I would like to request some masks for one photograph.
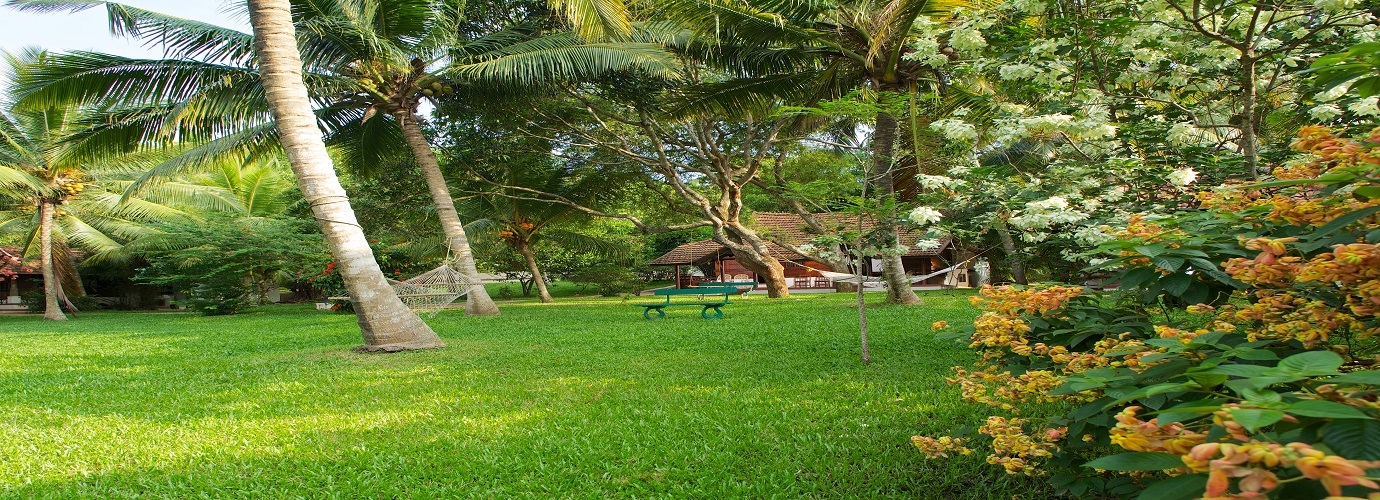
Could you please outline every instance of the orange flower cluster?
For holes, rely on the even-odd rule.
[[[1035,314],[1043,316],[1062,309],[1068,301],[1082,294],[1083,289],[1079,287],[1054,286],[1039,288],[1018,289],[1011,286],[995,287],[987,284],[980,291],[980,296],[969,296],[970,302],[975,306],[1007,316],[1016,316],[1023,313]]]
[[[1135,416],[1140,406],[1129,406],[1115,417],[1118,423],[1109,433],[1112,443],[1130,451],[1145,452],[1162,452],[1185,455],[1195,446],[1203,443],[1206,439],[1206,435],[1188,430],[1184,425],[1175,422],[1161,427],[1156,417],[1144,422]]]
[[[1007,419],[996,415],[987,418],[986,424],[979,428],[979,432],[992,437],[993,453],[985,459],[989,464],[1000,465],[1010,474],[1024,473],[1028,475],[1038,475],[1039,471],[1032,466],[1032,461],[1052,456],[1052,451],[1057,450],[1056,442],[1062,440],[1067,432],[1067,428],[1046,429],[1037,436],[1032,436],[1025,433],[1024,426],[1029,421],[1017,418]]]
[[[946,379],[947,383],[959,385],[964,399],[997,407],[1014,412],[1018,411],[1016,404],[1029,402],[1044,403],[1069,400],[1070,396],[1053,396],[1048,393],[1062,385],[1066,379],[1046,370],[1036,370],[1028,371],[1018,376],[1012,376],[1008,370],[999,372],[984,370],[978,370],[970,372],[962,367],[954,367],[955,377]]]
[[[1142,214],[1131,215],[1127,222],[1127,226],[1116,233],[1116,238],[1120,240],[1135,240],[1150,243],[1165,241],[1169,241],[1167,246],[1171,248],[1179,248],[1178,244],[1171,241],[1183,235],[1182,231],[1176,230],[1166,230],[1156,223],[1145,220]],[[1119,255],[1123,257],[1135,257],[1126,262],[1129,267],[1149,266],[1151,262],[1149,257],[1141,256],[1136,252],[1124,249]]]
[[[1029,353],[1027,334],[1030,330],[1030,325],[1019,317],[1023,314],[1046,316],[1062,309],[1068,301],[1082,294],[1082,288],[1057,286],[1041,288],[1019,289],[1009,286],[995,287],[988,285],[981,288],[980,295],[968,297],[972,304],[987,311],[974,321],[975,331],[969,348],[1005,348]]]
[[[1332,384],[1324,384],[1314,389],[1318,398],[1340,403],[1359,408],[1380,409],[1380,402],[1373,391],[1363,389],[1355,387],[1346,387],[1340,388]]]
[[[1301,128],[1295,141],[1291,144],[1291,148],[1297,151],[1313,154],[1319,171],[1326,171],[1336,168],[1356,165],[1369,166],[1380,166],[1380,155],[1372,148],[1353,140],[1336,136],[1325,126],[1310,126]],[[1380,128],[1372,130],[1366,141],[1372,144],[1380,143]]]
[[[963,439],[946,436],[938,438],[934,438],[923,436],[912,436],[912,444],[921,450],[929,459],[940,458],[948,458],[950,452],[955,452],[961,455],[969,455],[973,451],[963,445]]]
[[[1364,202],[1345,196],[1318,196],[1324,193],[1315,189],[1289,194],[1267,194],[1260,190],[1233,189],[1199,194],[1203,207],[1217,209],[1224,212],[1236,212],[1255,207],[1269,207],[1266,218],[1274,222],[1283,222],[1295,225],[1322,226],[1343,215],[1380,203],[1375,200]],[[1313,155],[1308,161],[1281,166],[1274,171],[1274,176],[1284,180],[1297,180],[1313,178],[1329,173],[1360,170],[1364,175],[1374,178],[1380,171],[1380,148],[1374,140],[1380,140],[1380,128],[1373,130],[1367,140],[1368,144],[1334,136],[1326,127],[1305,127],[1291,146],[1297,151]],[[1380,220],[1380,216],[1373,215],[1357,222],[1373,226]]]
[[[1223,306],[1217,322],[1243,325],[1252,340],[1263,338],[1297,339],[1310,347],[1327,341],[1332,333],[1342,329],[1355,333],[1362,338],[1380,334],[1380,327],[1367,328],[1361,319],[1380,316],[1380,248],[1370,243],[1357,243],[1333,246],[1333,251],[1319,254],[1305,262],[1299,257],[1285,255],[1294,239],[1268,240],[1258,238],[1247,242],[1247,248],[1262,252],[1253,260],[1238,258],[1226,262],[1225,271],[1239,280],[1255,286],[1255,300],[1245,307]],[[1345,298],[1345,308],[1339,309],[1314,297],[1318,293]],[[1304,287],[1315,293],[1294,291],[1295,286]]]
[[[1281,483],[1273,469],[1294,467],[1306,478],[1319,481],[1331,496],[1341,496],[1343,486],[1361,486],[1373,489],[1380,489],[1376,482],[1366,477],[1366,469],[1380,467],[1380,461],[1360,461],[1327,454],[1301,442],[1281,444],[1250,440],[1243,443],[1205,443],[1195,446],[1184,458],[1184,462],[1195,471],[1209,471],[1209,478],[1204,498],[1265,498],[1265,494]],[[1229,492],[1232,478],[1238,479],[1237,486],[1239,492]]]
[[[970,348],[984,347],[989,348],[997,348],[1004,347],[1014,349],[1028,344],[1028,340],[1025,336],[1031,329],[1028,323],[1011,315],[1007,315],[994,312],[986,312],[974,319],[975,332],[971,339]]]

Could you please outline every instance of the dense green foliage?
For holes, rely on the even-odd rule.
[[[1121,270],[1117,294],[1086,293],[1077,287],[987,288],[978,302],[987,311],[960,335],[983,355],[971,371],[959,368],[955,379],[967,398],[1002,408],[1010,417],[994,416],[978,431],[992,439],[990,460],[1017,474],[1051,472],[1059,493],[1124,495],[1144,488],[1141,499],[1181,498],[1184,491],[1210,498],[1265,496],[1276,498],[1360,497],[1380,488],[1371,478],[1380,466],[1380,410],[1375,403],[1380,373],[1372,369],[1380,353],[1380,250],[1372,241],[1380,232],[1380,201],[1376,200],[1378,136],[1355,141],[1337,137],[1318,126],[1303,129],[1294,148],[1309,155],[1273,172],[1283,180],[1201,193],[1205,209],[1152,220],[1134,216],[1102,249],[1116,258],[1103,265]],[[918,437],[915,443],[934,457],[963,447],[961,443]],[[1140,475],[1115,477],[1130,470]]]
[[[141,240],[142,252],[148,262],[136,279],[142,282],[170,287],[186,297],[180,305],[210,315],[233,314],[250,305],[262,303],[270,291],[284,284],[302,283],[314,278],[326,267],[330,257],[317,233],[295,220],[220,216],[192,222],[160,224],[161,234]]]

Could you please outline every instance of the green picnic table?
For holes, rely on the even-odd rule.
[[[665,302],[634,304],[634,306],[644,307],[644,318],[649,320],[654,319],[650,314],[655,311],[657,315],[655,319],[665,318],[664,308],[679,306],[702,306],[701,316],[705,319],[719,319],[723,317],[722,307],[731,303],[728,295],[740,293],[740,289],[735,286],[721,286],[709,287],[701,286],[687,289],[676,289],[672,288],[655,290],[653,295],[665,297]],[[672,297],[687,297],[696,295],[701,300],[693,301],[673,301]]]

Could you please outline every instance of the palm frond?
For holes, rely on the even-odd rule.
[[[605,238],[592,236],[569,230],[552,228],[540,232],[541,241],[554,243],[577,252],[591,254],[610,259],[627,259],[629,255],[629,246],[616,243]]]
[[[272,124],[265,124],[232,133],[196,146],[147,170],[125,190],[125,197],[139,194],[149,183],[160,181],[178,173],[213,167],[224,161],[271,155],[279,150],[278,135],[277,128]]]
[[[397,122],[389,117],[375,116],[368,120],[362,120],[363,112],[357,109],[339,109],[329,108],[320,113],[332,132],[327,138],[327,145],[331,148],[338,165],[365,177],[371,177],[385,170],[410,167],[416,163],[411,151],[407,147]]]
[[[0,165],[0,188],[10,187],[15,188],[22,188],[34,191],[40,191],[45,189],[44,183],[39,179],[25,172],[2,165]]]
[[[810,28],[808,20],[815,16],[815,9],[808,6],[809,2],[748,2],[728,0],[667,0],[659,4],[661,16],[694,32],[697,38],[713,43],[723,41],[752,46],[786,46],[809,47],[826,46],[842,51],[846,50],[818,31]]]
[[[124,250],[124,245],[117,241],[109,235],[78,217],[68,216],[59,218],[55,225],[55,237],[60,232],[65,238],[67,243],[77,246],[86,251],[86,261],[95,262],[114,257]],[[54,244],[55,259],[59,246],[67,246]]]
[[[798,72],[757,77],[741,78],[720,82],[702,84],[687,88],[672,101],[672,111],[674,115],[700,114],[726,116],[741,116],[745,113],[754,113],[763,117],[782,102],[800,102],[799,98],[816,88],[821,75],[817,72]]]
[[[494,59],[451,67],[447,73],[475,80],[525,85],[593,78],[613,71],[641,71],[655,76],[672,77],[679,63],[658,45],[629,43],[617,44],[579,44],[570,34],[557,34],[527,41],[489,52]]]
[[[626,39],[631,30],[631,17],[626,4],[621,0],[547,0],[553,9],[562,12],[565,19],[570,22],[575,32],[581,39],[589,41],[618,40]]]
[[[251,34],[203,22],[181,18],[113,2],[105,2],[112,34],[138,40],[147,48],[161,49],[166,59],[192,59],[210,61],[234,62],[238,64],[248,64],[253,56],[253,38]]]
[[[49,56],[43,64],[26,71],[15,80],[13,93],[18,96],[17,106],[22,109],[41,109],[70,104],[120,103],[126,106],[182,102],[192,100],[205,89],[219,86],[234,87],[236,82],[257,81],[257,74],[251,68],[192,60],[174,60],[139,59],[92,52],[77,51]],[[225,97],[237,97],[230,93]]]

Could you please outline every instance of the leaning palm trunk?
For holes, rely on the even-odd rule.
[[[48,200],[43,200],[40,205],[40,256],[44,286],[45,310],[45,319],[59,321],[68,319],[61,309],[59,298],[61,285],[56,272],[53,256],[53,229],[56,205]]]
[[[251,22],[255,36],[255,49],[259,59],[265,93],[273,109],[283,148],[287,152],[304,198],[309,203],[330,248],[338,261],[342,276],[353,301],[365,343],[361,350],[376,351],[392,351],[441,347],[445,345],[425,323],[399,299],[384,277],[335,173],[311,108],[308,94],[301,77],[302,64],[295,40],[290,0],[248,0]]]
[[[873,138],[874,168],[877,178],[877,193],[883,197],[894,196],[894,170],[893,151],[898,127],[895,118],[889,113],[882,112],[877,114],[875,134]],[[883,270],[883,277],[888,287],[887,302],[895,304],[920,304],[921,301],[911,288],[911,284],[905,272],[900,255],[893,252],[883,252],[881,259]],[[880,214],[877,230],[883,232],[889,245],[899,249],[900,244],[893,214]]]
[[[538,291],[540,301],[544,303],[551,303],[555,301],[551,296],[545,282],[544,277],[536,260],[534,251],[529,243],[525,242],[519,242],[519,252],[523,257],[532,275],[533,281]]]
[[[411,149],[424,177],[448,243],[461,273],[472,282],[479,283],[480,279],[467,236],[454,204],[454,200],[429,143],[418,126],[415,114],[408,109],[397,111],[396,116],[405,139]],[[483,287],[476,287],[467,294],[466,313],[474,315],[498,315],[499,309]]]

